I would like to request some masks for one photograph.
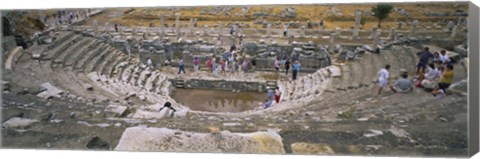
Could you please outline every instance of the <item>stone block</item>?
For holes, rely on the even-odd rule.
[[[126,151],[156,151],[179,152],[191,152],[228,153],[254,153],[283,154],[285,153],[281,136],[276,132],[272,130],[250,133],[232,133],[227,131],[207,133],[201,133],[189,132],[178,130],[174,130],[166,128],[129,127],[125,130],[115,150]],[[219,137],[223,140],[218,140]]]
[[[38,120],[29,119],[16,117],[14,117],[6,121],[2,124],[2,127],[7,128],[27,128],[31,126],[34,123],[38,122]]]
[[[55,87],[49,83],[45,83],[40,86],[40,88],[46,90],[36,95],[41,98],[48,99],[54,97],[60,97],[60,95],[64,93],[63,91]]]
[[[291,146],[292,152],[294,154],[307,154],[326,155],[331,155],[335,153],[331,146],[327,145],[329,144],[321,143],[310,143],[301,142],[297,143],[293,143]]]
[[[106,107],[104,111],[107,115],[107,116],[112,117],[119,117],[125,115],[126,111],[127,111],[127,107],[126,106],[110,105],[107,107]]]

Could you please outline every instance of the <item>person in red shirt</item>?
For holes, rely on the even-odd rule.
[[[211,71],[212,69],[211,65],[212,67],[212,63],[211,59],[208,59],[206,63],[208,70]]]

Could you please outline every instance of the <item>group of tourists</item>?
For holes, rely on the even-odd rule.
[[[441,98],[445,96],[446,91],[453,81],[454,72],[453,71],[454,67],[451,59],[447,55],[445,50],[441,50],[440,53],[436,52],[432,53],[430,52],[428,47],[425,47],[423,51],[417,53],[419,60],[416,66],[416,74],[417,78],[413,82],[408,79],[408,72],[405,70],[400,73],[401,78],[395,81],[394,84],[388,87],[395,93],[400,92],[409,92],[413,91],[414,87],[423,88],[430,91],[433,96]],[[378,72],[377,76],[379,88],[377,92],[378,96],[380,94],[383,88],[387,87],[388,82],[390,65],[388,64]]]
[[[87,16],[87,14],[91,13],[91,10],[89,9],[87,10],[79,10],[81,11],[75,10],[69,10],[71,11],[63,10],[59,10],[56,12],[49,15],[48,14],[42,17],[38,17],[45,23],[48,23],[48,19],[50,18],[54,19],[57,24],[72,24],[72,23],[74,19],[78,19],[81,17]]]

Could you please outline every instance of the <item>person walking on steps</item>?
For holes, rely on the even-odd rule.
[[[389,74],[388,70],[390,69],[390,65],[388,64],[384,67],[386,68],[382,68],[378,73],[377,71],[377,78],[379,86],[379,88],[377,92],[377,95],[381,95],[380,94],[383,88],[387,86],[389,75]]]

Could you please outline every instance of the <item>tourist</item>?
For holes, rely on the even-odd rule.
[[[287,59],[285,63],[285,67],[284,65],[285,69],[285,72],[287,76],[290,68],[290,60]]]
[[[298,72],[300,68],[300,63],[297,61],[295,61],[294,65],[293,63],[292,76],[292,80],[296,80]]]
[[[185,75],[186,74],[184,66],[184,63],[183,58],[180,58],[179,61],[179,69],[178,73],[179,75],[182,71]]]
[[[176,111],[176,109],[174,109],[171,105],[171,103],[167,101],[163,106],[163,107],[160,108],[159,111],[160,112],[163,110],[161,109],[168,108],[174,111],[172,113],[171,116],[172,118],[173,116]]]
[[[272,100],[268,100],[268,98],[265,102],[264,107],[264,109],[266,109],[270,107],[272,103]]]
[[[433,54],[430,52],[428,47],[426,47],[425,46],[424,51],[418,52],[417,55],[419,58],[419,62],[417,64],[417,69],[416,74],[419,75],[421,74],[419,73],[424,73],[426,68],[426,66],[428,63],[430,58],[433,58]]]
[[[270,87],[267,91],[267,98],[269,101],[273,101],[275,98],[274,90],[271,88]]]
[[[432,62],[435,64],[439,65],[443,62],[441,62],[440,54],[438,52],[434,52]]]
[[[245,74],[248,73],[248,63],[246,58],[245,57],[242,64],[242,68]]]
[[[377,74],[379,86],[379,88],[377,92],[377,95],[381,95],[380,94],[383,88],[387,86],[389,75],[389,74],[388,70],[390,69],[390,65],[388,64],[384,67],[386,68],[382,68]]]
[[[255,71],[256,66],[257,62],[256,64],[256,59],[254,56],[251,60],[252,71]]]
[[[408,75],[409,74],[405,73],[401,75],[402,78],[395,81],[394,85],[392,85],[391,84],[390,89],[395,93],[399,92],[404,93],[413,91],[413,87],[412,82],[408,79]]]
[[[236,48],[235,44],[233,44],[230,48],[230,52],[232,52],[234,54],[236,54]],[[235,52],[233,52],[234,50]]]
[[[147,64],[149,67],[153,67],[153,63],[151,59],[152,58],[147,58]]]
[[[227,62],[224,58],[221,63],[221,70],[222,72],[220,73],[225,74],[226,74],[226,72]]]
[[[234,74],[236,73],[237,69],[236,70],[237,64],[237,60],[235,59],[234,58],[231,66],[231,73]]]
[[[215,71],[216,67],[217,67],[216,58],[212,57],[211,64],[212,71]]]
[[[428,89],[433,89],[436,87],[437,83],[437,82],[441,76],[441,71],[437,68],[436,68],[434,63],[429,64],[429,65],[427,73],[424,74],[420,76],[416,85],[418,86],[416,87],[422,87]]]
[[[284,28],[283,32],[283,36],[286,37],[287,37],[288,26],[289,25],[285,24],[283,30]]]
[[[280,62],[278,58],[276,58],[274,62],[274,66],[277,74],[279,72],[280,64]]]
[[[245,35],[240,35],[239,38],[239,45],[240,47],[243,43],[242,44],[243,41],[243,37],[244,39]]]
[[[114,26],[115,32],[118,32],[118,26],[115,22]]]
[[[441,50],[439,57],[440,57],[440,60],[443,65],[447,65],[450,64],[451,61],[448,55],[447,55],[445,50]]]
[[[234,29],[233,24],[230,28],[230,35],[233,35],[234,31],[235,33]]]
[[[199,57],[194,57],[193,63],[194,65],[194,70],[197,71],[199,70],[199,66],[200,62],[198,58]]]
[[[212,62],[210,58],[208,60],[207,58],[206,64],[208,71],[212,71]]]
[[[277,85],[275,92],[275,99],[276,103],[279,103],[280,102],[280,98],[282,93]]]
[[[216,62],[212,62],[213,73],[216,78],[218,75],[218,66]]]
[[[283,68],[285,68],[285,64],[287,60],[287,56],[285,53],[282,57],[281,63]]]
[[[442,76],[439,81],[438,86],[438,88],[432,91],[432,95],[436,96],[437,95],[446,93],[446,90],[450,85],[453,81],[453,75],[454,77],[453,69],[454,69],[453,65],[447,65],[447,69],[443,72]]]

